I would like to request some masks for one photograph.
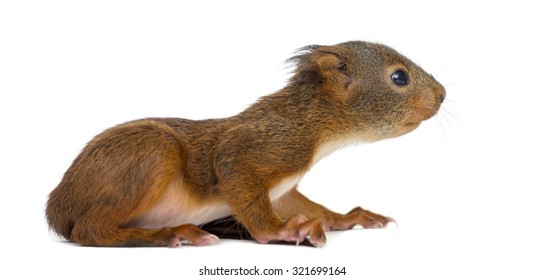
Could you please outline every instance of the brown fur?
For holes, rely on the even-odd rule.
[[[356,141],[375,141],[405,134],[436,113],[445,95],[444,88],[433,78],[409,60],[386,46],[363,42],[348,42],[333,46],[311,46],[303,49],[291,61],[297,64],[294,74],[285,88],[276,93],[262,98],[240,114],[230,118],[196,121],[181,119],[148,119],[133,121],[110,128],[90,141],[66,172],[58,187],[51,192],[47,205],[46,214],[50,227],[68,240],[91,246],[178,246],[185,240],[198,245],[215,243],[218,238],[184,221],[194,220],[204,224],[219,215],[232,215],[258,242],[265,243],[277,240],[299,243],[307,239],[317,247],[325,243],[324,231],[350,228],[357,224],[366,227],[382,227],[392,220],[357,207],[346,215],[335,213],[309,200],[296,190],[297,181],[317,160],[342,145]],[[390,79],[391,72],[400,69],[407,71],[410,84],[403,86],[395,85]],[[288,184],[289,189],[275,201],[269,196],[279,184]],[[215,215],[205,216],[205,209]],[[151,224],[161,225],[153,228],[146,228]],[[182,225],[171,224],[182,220]]]

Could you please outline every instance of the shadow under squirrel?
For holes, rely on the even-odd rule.
[[[259,243],[280,242],[299,243],[304,241],[314,246],[325,245],[325,231],[350,229],[356,225],[366,228],[383,227],[394,220],[357,207],[346,214],[335,213],[307,198],[297,190],[297,184],[306,172],[319,160],[338,149],[357,142],[371,142],[399,136],[414,130],[420,123],[436,114],[446,94],[444,87],[413,62],[385,45],[353,40],[333,46],[309,46],[301,49],[290,61],[296,64],[294,74],[284,88],[273,94],[263,97],[238,115],[224,119],[194,120],[167,118],[155,118],[132,121],[108,129],[91,140],[69,167],[60,183],[50,194],[46,209],[46,217],[51,229],[68,240],[87,246],[179,246],[184,242],[198,245],[218,243],[218,236],[206,231],[207,225],[212,231],[215,220],[232,216],[235,223]]]

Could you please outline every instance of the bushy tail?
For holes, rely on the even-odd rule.
[[[70,239],[71,232],[74,224],[72,220],[67,218],[69,215],[69,209],[64,209],[61,196],[59,196],[59,186],[56,189],[52,191],[47,202],[45,213],[46,219],[50,229],[59,235],[63,237],[68,240]]]

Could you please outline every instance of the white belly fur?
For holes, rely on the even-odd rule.
[[[203,224],[207,222],[227,216],[231,214],[231,210],[227,204],[221,201],[204,203],[200,202],[186,190],[185,191],[182,179],[175,179],[169,185],[155,206],[136,219],[132,226],[140,228],[152,228],[173,227],[189,223],[197,225]]]
[[[182,179],[178,179],[171,182],[155,206],[136,219],[131,225],[138,228],[151,228],[174,227],[180,225],[189,223],[199,225],[231,215],[232,211],[225,201],[218,201],[211,203],[200,203],[186,191],[184,189]],[[272,201],[277,199],[296,185],[303,175],[296,175],[287,177],[279,182],[275,187],[271,188],[270,195]]]
[[[138,228],[154,228],[173,227],[185,224],[190,224],[199,225],[228,216],[232,214],[231,209],[225,201],[207,202],[199,202],[184,189],[182,180],[178,179],[170,183],[161,197],[153,207],[136,219],[131,225]],[[285,178],[278,183],[275,187],[271,189],[270,196],[272,201],[277,199],[296,185],[302,176],[298,175]]]

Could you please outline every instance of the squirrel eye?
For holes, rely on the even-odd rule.
[[[408,75],[402,70],[397,70],[391,75],[391,79],[395,84],[399,86],[403,86],[407,84],[408,82]]]

